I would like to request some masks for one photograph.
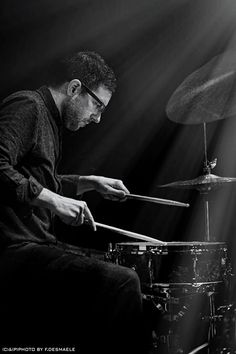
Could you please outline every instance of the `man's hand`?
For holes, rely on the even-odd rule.
[[[48,190],[44,188],[36,199],[34,200],[33,205],[38,206],[45,207],[49,209],[55,213],[61,220],[67,224],[75,226],[82,225],[85,221],[92,227],[95,232],[96,228],[95,222],[91,213],[86,203],[86,202],[65,197],[59,195]]]
[[[117,179],[109,178],[101,176],[80,176],[80,178],[78,192],[82,189],[84,191],[92,190],[96,190],[98,192],[103,195],[103,197],[107,199],[114,200],[124,201],[127,194],[129,194],[129,190],[125,187],[122,181]]]

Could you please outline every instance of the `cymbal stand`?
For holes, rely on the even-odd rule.
[[[210,225],[209,210],[209,206],[208,193],[210,192],[211,188],[207,188],[203,187],[198,189],[203,196],[204,200],[204,205],[205,225],[205,241],[209,242],[210,240],[211,242],[210,235]],[[207,150],[207,135],[206,122],[204,122],[203,125],[204,145],[204,166],[203,170],[204,174],[211,174],[211,169],[215,167],[216,163],[217,160],[212,161],[208,161]]]
[[[204,202],[204,207],[205,223],[205,241],[209,242],[210,240],[210,228],[209,211],[209,205],[208,196],[207,192],[201,192],[202,196],[203,194]]]
[[[204,142],[204,154],[205,164],[205,168],[207,168],[208,164],[207,148],[207,137],[206,126],[206,122],[204,122],[203,125]],[[208,173],[210,173],[209,171]]]
[[[208,339],[209,341],[213,339],[214,338],[216,334],[215,315],[215,305],[214,292],[210,292],[208,293],[209,301],[209,324]],[[205,226],[205,241],[209,242],[211,241],[210,234],[210,228],[209,205],[208,194],[211,190],[211,188],[203,188],[199,190],[201,191],[200,192],[203,196],[204,200],[204,204]],[[203,123],[204,146],[204,166],[203,170],[204,174],[211,174],[211,169],[215,167],[216,163],[217,160],[212,161],[208,161],[207,150],[207,135],[206,122]],[[207,350],[208,354],[210,353],[210,349],[208,348]]]

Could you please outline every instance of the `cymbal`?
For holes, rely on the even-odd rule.
[[[166,111],[168,118],[172,121],[183,124],[194,124],[207,123],[231,117],[236,114],[236,52],[228,51],[215,57],[188,76],[174,92],[169,100],[167,104]]]
[[[205,193],[217,188],[228,183],[236,182],[236,178],[232,177],[222,177],[212,174],[205,174],[191,180],[182,181],[178,181],[162,185],[159,185],[159,187],[169,187],[187,189],[195,189],[201,192],[205,192]]]

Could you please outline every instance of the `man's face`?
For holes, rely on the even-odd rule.
[[[62,110],[62,117],[65,127],[71,131],[75,131],[83,127],[92,122],[96,123],[100,123],[101,113],[101,107],[97,101],[84,90],[82,93],[76,91],[72,96],[68,96],[63,103]],[[110,100],[112,95],[110,91],[103,86],[99,86],[96,90],[93,90],[93,92],[106,107]]]

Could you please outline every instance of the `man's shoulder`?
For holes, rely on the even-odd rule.
[[[31,111],[31,113],[36,113],[42,110],[44,106],[44,103],[41,96],[40,95],[36,90],[23,90],[12,93],[5,98],[2,101],[0,107],[1,110],[5,110],[15,112],[13,111],[20,113],[22,109],[22,111]]]
[[[25,101],[34,102],[36,103],[41,100],[40,96],[36,90],[23,90],[12,93],[2,100],[2,105],[13,102],[18,102]]]

